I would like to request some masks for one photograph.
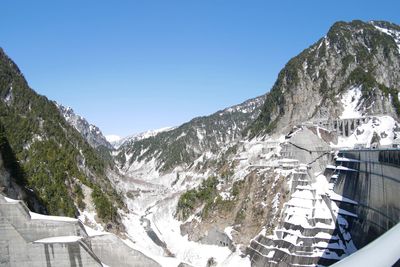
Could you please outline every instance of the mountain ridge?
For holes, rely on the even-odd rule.
[[[113,147],[107,140],[100,129],[95,125],[90,123],[83,117],[75,113],[71,107],[66,107],[61,104],[55,102],[56,106],[59,108],[60,112],[68,123],[74,127],[85,139],[93,148],[97,149],[103,147],[111,150]]]
[[[248,130],[250,136],[258,135],[272,132],[276,129],[287,129],[301,122],[316,118],[331,118],[338,117],[342,110],[340,106],[335,99],[342,92],[353,86],[362,85],[364,103],[361,107],[365,109],[364,114],[386,113],[396,117],[398,108],[396,102],[393,107],[388,99],[388,95],[394,95],[393,88],[399,88],[399,77],[393,69],[399,69],[399,52],[396,41],[393,37],[376,28],[374,24],[385,26],[397,32],[398,26],[388,22],[364,22],[357,20],[350,22],[336,22],[329,30],[327,35],[291,59],[280,72],[274,85],[268,94],[260,115]],[[387,99],[381,101],[381,97]],[[375,106],[370,105],[374,102]]]
[[[228,145],[242,136],[242,132],[249,123],[258,116],[259,108],[263,103],[264,95],[247,100],[240,104],[220,110],[208,116],[197,117],[171,130],[158,133],[154,136],[137,141],[127,142],[121,145],[116,158],[119,164],[127,169],[132,162],[136,160],[140,161],[145,160],[149,160],[152,156],[157,156],[157,169],[164,171],[170,170],[182,164],[189,164],[203,153],[209,151],[215,153],[224,146]]]

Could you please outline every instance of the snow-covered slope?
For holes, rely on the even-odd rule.
[[[397,25],[386,22],[380,21],[371,21],[371,24],[374,25],[375,28],[384,33],[392,37],[397,45],[400,54],[400,27]]]
[[[117,159],[123,172],[132,174],[144,165],[153,165],[156,171],[170,171],[179,166],[186,168],[198,158],[208,153],[215,156],[220,153],[222,149],[227,147],[241,138],[243,130],[257,117],[260,112],[260,108],[263,103],[264,95],[250,100],[241,104],[217,112],[209,116],[195,118],[192,120],[178,127],[161,131],[153,131],[129,138],[119,147]]]
[[[112,134],[110,135],[106,135],[105,137],[107,141],[111,144],[115,143],[121,140],[122,138],[121,136]]]

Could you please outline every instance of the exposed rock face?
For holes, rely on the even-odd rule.
[[[400,26],[385,22],[369,22],[353,21],[349,23],[338,22],[333,25],[327,35],[295,57],[291,59],[281,71],[272,89],[268,94],[260,115],[250,129],[252,135],[275,131],[283,132],[298,124],[311,119],[320,118],[337,118],[342,115],[345,109],[344,97],[349,90],[360,89],[361,93],[355,104],[361,115],[378,114],[388,114],[397,119],[400,109],[398,94],[400,83],[400,61],[399,40]]]
[[[85,139],[93,148],[99,148],[104,147],[108,149],[112,149],[113,147],[106,139],[99,128],[93,124],[89,124],[87,120],[81,116],[77,115],[72,108],[68,107],[68,108],[61,105],[57,104],[58,109],[59,108],[60,112],[68,123],[76,129]]]
[[[208,207],[199,210],[196,217],[181,226],[181,235],[188,235],[188,239],[202,243],[228,247],[232,250],[235,250],[237,244],[241,244],[240,248],[244,251],[250,240],[264,227],[271,232],[279,222],[279,217],[281,210],[289,192],[289,188],[287,182],[292,178],[292,174],[281,174],[270,169],[255,168],[252,172],[241,181],[234,183],[233,187],[230,191],[229,188],[234,181],[226,180],[220,188],[220,191],[216,192],[216,201]],[[227,199],[222,199],[220,195],[228,195]],[[198,206],[205,205],[200,202]]]

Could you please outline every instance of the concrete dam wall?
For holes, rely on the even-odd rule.
[[[358,218],[354,218],[349,221],[350,225],[350,230],[354,243],[358,249],[369,243],[384,233],[400,221],[400,149],[386,149],[384,150],[350,150],[340,151],[336,160],[336,165],[346,167],[355,171],[347,170],[338,172],[337,180],[335,184],[334,191],[339,194],[354,200],[358,202],[358,205],[352,206],[353,212],[358,215]],[[345,203],[341,203],[341,207],[348,209]]]
[[[315,137],[311,132],[303,130],[292,137],[282,146],[281,156],[296,158],[299,162],[307,165],[306,169],[293,166],[291,183],[292,187],[290,199],[285,205],[281,217],[281,222],[272,233],[262,232],[252,240],[247,251],[251,260],[252,266],[329,266],[349,256],[386,232],[400,221],[400,149],[380,149],[344,150],[325,154],[325,147],[313,141]]]

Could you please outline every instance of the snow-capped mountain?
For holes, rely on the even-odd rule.
[[[106,135],[105,137],[107,141],[111,144],[112,144],[121,140],[122,138],[121,136],[112,134],[110,135]]]
[[[63,105],[56,103],[57,107],[58,107],[60,112],[67,122],[77,130],[93,148],[99,148],[104,147],[108,149],[113,149],[112,145],[108,142],[106,138],[98,127],[94,125],[89,123],[86,119],[79,115],[75,113],[71,107],[64,107]]]
[[[126,143],[131,143],[145,139],[156,135],[159,133],[172,130],[177,127],[163,127],[163,128],[152,130],[145,131],[137,134],[130,135],[126,137],[122,137],[115,135],[110,135],[106,136],[106,138],[115,149],[117,149],[122,145]]]

